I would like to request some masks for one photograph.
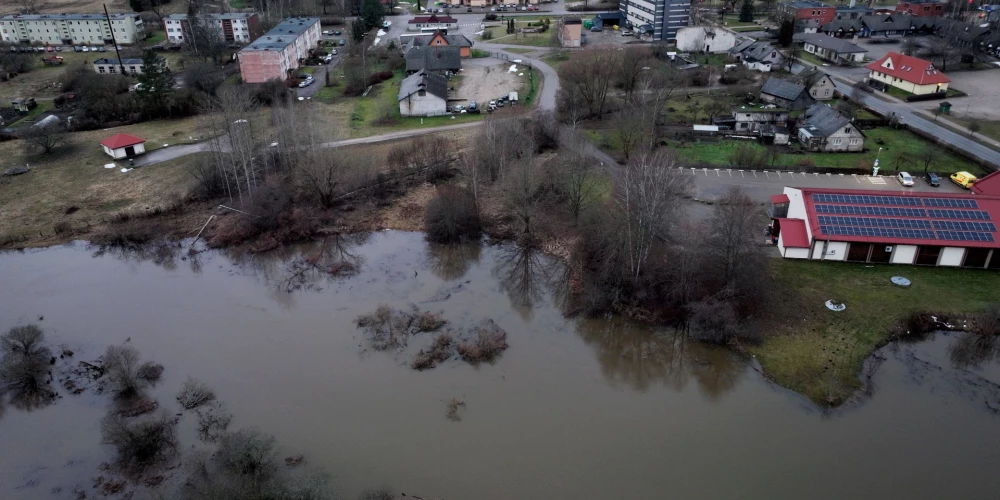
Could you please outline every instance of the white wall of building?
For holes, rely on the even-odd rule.
[[[447,104],[445,100],[428,92],[421,96],[416,93],[399,101],[400,114],[403,116],[436,116],[448,114],[447,109]]]
[[[102,145],[105,153],[111,156],[115,159],[122,159],[127,157],[126,148],[118,148],[113,150],[107,147]],[[141,154],[145,152],[143,143],[140,143],[133,146],[135,155]]]
[[[679,28],[677,32],[676,43],[678,50],[685,52],[704,52],[715,53],[726,52],[736,45],[736,34],[732,31],[717,27],[696,26]]]
[[[940,253],[938,265],[943,266],[956,267],[961,265],[964,259],[965,249],[957,247],[944,247]]]
[[[911,264],[914,262],[917,250],[917,246],[913,245],[895,245],[891,257],[891,263],[896,264]]]
[[[806,248],[792,247],[786,247],[781,249],[781,253],[785,258],[796,259],[808,259],[810,255],[810,249]],[[779,246],[781,243],[781,237],[779,234]]]
[[[813,249],[811,258],[815,260],[842,261],[846,260],[848,246],[848,242],[840,242],[832,241],[828,243],[822,240],[816,240],[813,244]],[[824,244],[826,249],[825,255],[823,254]]]

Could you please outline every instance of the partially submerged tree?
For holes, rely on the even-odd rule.
[[[165,460],[176,450],[175,421],[166,411],[161,410],[153,415],[139,418],[128,418],[116,413],[111,413],[103,419],[101,425],[103,442],[115,447],[117,454],[117,465],[128,472],[140,472],[152,464]]]
[[[34,407],[50,401],[54,394],[50,389],[44,377],[51,357],[51,352],[44,344],[44,333],[35,324],[12,328],[0,338],[0,397],[5,393],[10,393],[15,404],[26,407]]]
[[[103,357],[103,363],[104,371],[110,385],[110,389],[120,398],[129,398],[137,396],[141,391],[155,382],[163,368],[151,362],[141,362],[138,350],[128,345],[113,345],[108,347]],[[155,378],[149,375],[155,373]]]
[[[454,186],[442,186],[437,188],[435,197],[428,203],[425,214],[425,229],[428,241],[439,243],[458,243],[474,241],[478,241],[482,230],[480,218],[474,196],[465,189]]]

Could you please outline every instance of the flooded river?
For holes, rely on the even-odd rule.
[[[559,267],[544,257],[505,246],[430,248],[418,233],[385,232],[316,246],[239,261],[208,251],[191,260],[169,255],[97,255],[83,243],[0,255],[0,329],[37,321],[52,346],[67,345],[83,360],[95,360],[107,345],[127,342],[166,367],[163,381],[151,393],[174,412],[173,398],[184,379],[193,375],[213,387],[235,417],[233,428],[255,427],[274,435],[287,455],[304,453],[308,464],[333,473],[341,498],[353,499],[362,489],[385,486],[410,494],[451,499],[866,498],[996,498],[1000,493],[1000,418],[985,402],[999,403],[1000,368],[994,363],[956,369],[950,354],[960,335],[940,333],[926,341],[883,349],[886,360],[874,377],[874,396],[849,408],[825,414],[802,397],[767,382],[743,360],[729,352],[690,343],[668,332],[655,332],[618,321],[565,318],[560,311]],[[99,422],[108,405],[107,396],[65,394],[52,406],[29,412],[5,406],[0,413],[0,499],[69,498],[73,487],[87,487],[111,451],[100,444]],[[456,328],[490,319],[507,332],[510,347],[496,363],[475,367],[454,359],[422,373],[408,367],[413,351],[430,343],[430,334],[417,334],[405,351],[372,352],[352,320],[382,304],[440,312]],[[352,277],[330,278],[299,258],[302,252],[320,256],[319,266],[358,266]],[[466,402],[457,422],[445,418],[446,404],[454,397]]]

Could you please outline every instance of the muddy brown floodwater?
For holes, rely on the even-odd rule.
[[[84,243],[0,255],[0,329],[38,321],[51,345],[72,347],[78,360],[95,360],[107,345],[129,341],[147,358],[165,365],[164,380],[152,393],[169,408],[182,381],[192,375],[212,386],[234,415],[233,428],[255,427],[275,435],[284,452],[305,455],[308,464],[333,473],[342,498],[352,499],[364,488],[390,486],[405,493],[454,499],[777,498],[996,498],[1000,493],[1000,418],[986,403],[1000,406],[997,364],[956,368],[949,353],[960,336],[941,333],[924,342],[884,348],[885,362],[874,378],[875,394],[861,403],[832,413],[820,412],[807,399],[769,383],[731,352],[690,343],[669,332],[655,332],[620,321],[566,319],[560,312],[559,266],[547,258],[505,245],[449,248],[428,247],[419,233],[384,232],[239,260],[211,251],[185,261],[168,253],[98,255]],[[88,488],[98,466],[111,452],[100,444],[99,421],[108,404],[105,396],[68,394],[52,406],[29,412],[5,406],[0,417],[0,499],[68,498],[73,487]],[[430,344],[430,334],[414,337],[405,352],[371,352],[352,320],[382,303],[442,312],[454,327],[489,319],[505,330],[510,347],[495,364],[473,366],[454,359],[422,373],[408,368],[413,349]],[[330,279],[300,258],[303,253],[318,255],[321,266],[358,265],[356,276]],[[464,400],[459,422],[445,418],[446,405],[455,397]]]

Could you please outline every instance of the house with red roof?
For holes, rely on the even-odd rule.
[[[1000,219],[1000,187],[987,183],[981,193],[944,194],[907,191],[880,191],[785,187],[782,194],[771,197],[771,221],[770,236],[784,258],[865,263],[900,264],[1000,270],[1000,235],[997,230]]]
[[[118,159],[129,158],[144,153],[144,140],[138,137],[129,134],[119,133],[105,139],[100,142],[105,152],[113,158]]]
[[[883,57],[867,65],[866,68],[870,70],[870,79],[887,84],[917,95],[946,91],[950,82],[949,78],[935,68],[931,62],[911,56],[907,56],[896,52],[890,52]]]

